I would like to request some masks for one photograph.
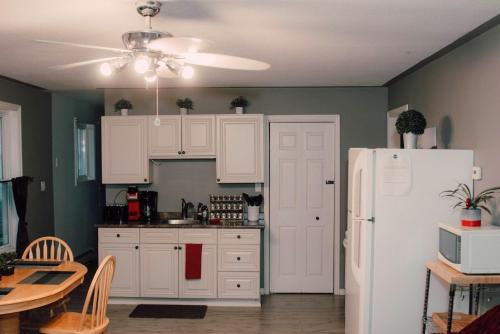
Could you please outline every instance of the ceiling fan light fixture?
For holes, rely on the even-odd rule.
[[[193,78],[195,73],[194,69],[192,66],[186,65],[184,66],[183,66],[180,72],[182,78],[184,79],[188,79],[188,80]]]
[[[107,62],[105,62],[100,65],[100,73],[104,76],[110,76],[112,73],[113,75],[114,70],[111,64]]]
[[[145,74],[144,78],[148,83],[152,83],[156,81],[158,77],[157,77],[156,73],[150,70]]]
[[[146,73],[151,67],[152,63],[152,59],[149,57],[145,55],[138,55],[134,61],[134,68],[137,73],[142,74]]]

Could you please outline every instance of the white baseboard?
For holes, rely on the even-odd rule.
[[[108,304],[121,305],[153,304],[164,305],[200,305],[213,306],[236,307],[261,307],[260,299],[253,299],[249,300],[235,299],[234,300],[228,299],[172,299],[148,298],[137,298],[115,297],[110,297]]]

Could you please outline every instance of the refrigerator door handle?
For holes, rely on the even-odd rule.
[[[363,169],[359,168],[361,169],[357,170],[354,176],[353,189],[354,189],[353,208],[355,218],[360,218],[361,214],[362,214],[361,210],[362,202],[362,193],[363,185],[362,187],[363,177]]]
[[[360,234],[361,225],[362,221],[352,221],[352,230],[349,235],[350,239],[349,243],[351,248],[351,263],[350,263],[353,276],[356,282],[360,285],[360,269],[358,265],[360,262],[360,245],[361,239],[360,241],[361,232]],[[358,235],[358,241],[356,244],[355,240]],[[357,251],[355,251],[356,249],[357,247]]]

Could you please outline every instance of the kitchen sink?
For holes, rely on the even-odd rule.
[[[187,218],[185,219],[169,219],[165,221],[166,224],[175,225],[190,225],[201,224],[201,222],[192,218]]]

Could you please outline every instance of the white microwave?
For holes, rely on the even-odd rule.
[[[500,227],[492,225],[470,228],[466,228],[444,224],[439,224],[439,246],[438,259],[460,272],[467,274],[500,274]]]

